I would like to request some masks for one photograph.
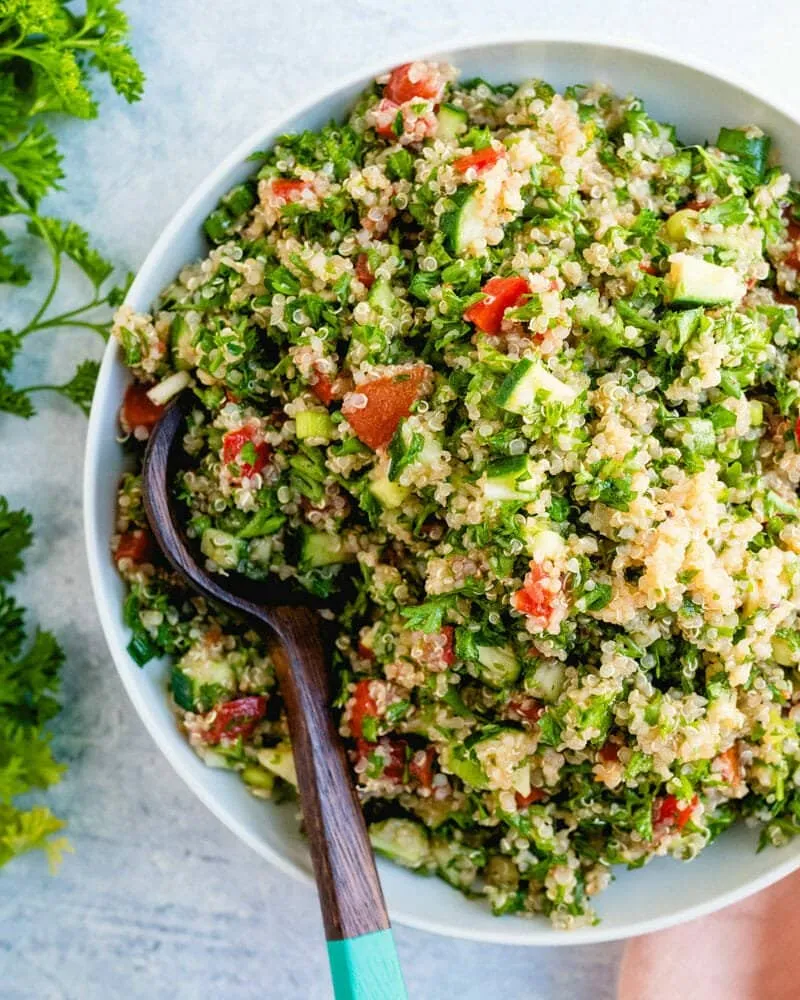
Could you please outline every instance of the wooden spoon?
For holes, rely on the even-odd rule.
[[[283,584],[279,600],[274,600],[277,583],[255,583],[238,576],[211,576],[195,560],[173,502],[174,475],[177,469],[180,437],[185,401],[178,400],[167,410],[150,434],[143,467],[143,491],[146,513],[157,542],[174,568],[202,595],[248,616],[265,632],[286,708],[301,802],[323,917],[336,1000],[406,1000],[406,993],[363,815],[352,783],[344,750],[329,710],[329,673],[322,641],[320,617],[311,607],[287,602],[291,596],[288,585]]]

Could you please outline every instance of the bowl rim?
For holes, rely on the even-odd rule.
[[[240,165],[250,154],[287,129],[293,119],[339,93],[375,77],[401,63],[493,47],[547,44],[614,50],[647,57],[697,72],[759,101],[800,129],[800,118],[797,113],[735,72],[729,72],[703,58],[676,56],[672,50],[621,35],[577,31],[573,33],[543,31],[522,35],[503,32],[486,35],[458,35],[439,46],[399,47],[382,58],[314,90],[310,95],[298,100],[251,131],[199,181],[169,219],[141,263],[124,301],[135,299],[137,291],[196,208],[229,171]],[[308,885],[315,884],[311,873],[251,833],[246,825],[230,815],[206,786],[171,751],[162,733],[162,726],[133,682],[133,661],[112,636],[119,611],[103,586],[103,562],[108,560],[108,543],[97,533],[98,510],[95,483],[108,384],[115,366],[120,363],[116,342],[110,338],[103,355],[90,414],[84,456],[83,481],[83,523],[90,582],[104,637],[123,685],[141,721],[171,766],[202,803],[237,837],[282,872]],[[550,926],[541,929],[535,921],[514,920],[512,929],[507,921],[497,919],[497,930],[477,929],[418,916],[397,906],[389,907],[393,921],[415,929],[464,940],[522,946],[564,946],[602,943],[639,936],[700,918],[754,894],[800,868],[800,850],[794,855],[742,886],[713,894],[701,903],[674,910],[671,914],[609,927],[584,927],[554,935]]]

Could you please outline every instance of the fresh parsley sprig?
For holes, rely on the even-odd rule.
[[[23,611],[6,589],[24,567],[22,553],[32,542],[31,519],[27,512],[9,510],[6,499],[0,496],[0,866],[19,854],[35,849],[44,849],[52,866],[56,866],[69,845],[64,838],[54,836],[65,824],[42,805],[24,809],[15,804],[15,800],[35,789],[44,789],[59,781],[65,767],[54,759],[46,726],[59,709],[55,696],[59,683],[59,671],[64,659],[63,651],[52,634],[38,629],[30,642],[26,636]]]
[[[27,418],[35,413],[31,395],[42,390],[54,391],[71,400],[87,412],[98,368],[95,361],[83,361],[71,379],[61,384],[15,387],[9,375],[28,335],[58,328],[88,329],[107,339],[107,322],[102,310],[117,306],[123,299],[130,276],[122,288],[110,282],[114,266],[91,247],[88,234],[79,226],[39,212],[42,198],[61,187],[63,171],[55,137],[37,116],[53,111],[84,118],[96,117],[98,107],[87,82],[92,69],[108,73],[113,87],[130,102],[140,98],[144,77],[127,43],[128,23],[116,0],[88,0],[82,14],[75,13],[69,0],[0,0],[0,216],[6,228],[0,228],[0,282],[20,286],[31,281],[29,270],[16,258],[11,232],[18,237],[21,230],[43,242],[51,261],[51,280],[41,303],[22,329],[0,329],[0,410]],[[92,293],[88,301],[76,308],[54,314],[51,309],[60,281],[65,260],[77,266],[90,282]]]

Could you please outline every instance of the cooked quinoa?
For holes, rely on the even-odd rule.
[[[596,920],[590,899],[609,883],[614,865],[640,866],[657,855],[690,860],[738,818],[760,826],[763,845],[782,843],[800,824],[800,632],[800,504],[798,268],[800,264],[800,195],[769,157],[769,139],[755,126],[722,128],[714,144],[682,147],[674,128],[651,119],[639,100],[579,85],[560,94],[541,81],[495,86],[481,80],[459,81],[450,66],[414,62],[374,81],[344,123],[276,140],[251,180],[233,189],[206,221],[210,253],[184,269],[149,316],[122,307],[113,330],[134,377],[120,417],[135,459],[165,402],[183,389],[192,393],[184,439],[188,467],[175,484],[191,534],[211,571],[290,581],[335,606],[335,704],[375,848],[421,873],[436,873],[465,893],[487,898],[495,913],[545,913],[562,928]],[[143,512],[139,475],[131,472],[120,485],[115,559],[130,588],[124,609],[136,661],[172,654],[171,698],[190,743],[209,764],[237,771],[256,796],[289,795],[295,778],[280,694],[262,638],[245,624],[188,592],[153,549]]]

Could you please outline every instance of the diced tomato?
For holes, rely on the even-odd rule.
[[[673,795],[668,795],[662,799],[655,801],[653,809],[653,825],[665,824],[674,825],[680,830],[688,823],[699,800],[696,794],[687,807],[680,808],[678,798]]]
[[[383,98],[378,103],[375,107],[374,111],[377,121],[375,128],[376,132],[384,138],[393,139],[398,138],[395,128],[400,107],[396,102]]]
[[[359,410],[346,402],[342,410],[357,437],[370,448],[376,450],[389,444],[401,420],[407,417],[416,399],[425,376],[425,369],[421,366],[394,376],[387,376],[356,386],[353,395],[358,394],[366,396],[367,404]]]
[[[299,200],[305,191],[310,190],[310,186],[308,182],[300,179],[294,179],[276,178],[271,183],[271,188],[275,197],[285,202],[291,202]]]
[[[540,788],[532,788],[526,797],[517,792],[515,797],[518,810],[526,808],[532,804],[539,802],[547,798],[547,792]]]
[[[719,773],[725,782],[732,785],[738,784],[741,776],[739,753],[738,746],[734,745],[719,755],[716,759],[719,764]]]
[[[374,651],[363,643],[359,642],[357,646],[358,655],[362,658],[373,662],[376,659]]]
[[[602,746],[598,752],[598,759],[606,763],[609,763],[618,761],[619,757],[620,744],[609,740]]]
[[[236,430],[226,433],[223,438],[222,459],[227,464],[235,463],[240,466],[242,477],[250,477],[261,471],[271,456],[271,447],[265,442],[256,445],[253,440],[256,430],[252,427],[247,425]],[[241,450],[248,444],[253,444],[254,457],[253,461],[243,461],[239,458]]]
[[[150,429],[157,423],[166,408],[152,402],[147,394],[148,388],[140,383],[131,383],[126,390],[122,408],[122,418],[125,425],[132,430],[137,427],[142,427]]]
[[[710,206],[710,202],[702,202],[692,199],[680,206],[682,210],[687,210],[700,211]]]
[[[385,780],[401,783],[405,780],[406,774],[407,742],[401,739],[392,740],[384,737],[377,743],[370,742],[360,738],[357,742],[357,754],[360,759],[368,759],[372,755],[378,753],[387,760],[380,777]]]
[[[354,737],[359,739],[363,737],[363,722],[366,717],[378,718],[377,704],[370,692],[371,679],[362,679],[357,683],[353,696],[353,701],[350,711],[350,729]]]
[[[787,206],[783,213],[784,217],[787,221],[787,230],[786,239],[793,244],[783,262],[787,266],[800,271],[800,222],[796,221],[792,213],[792,206]]]
[[[519,694],[511,697],[507,706],[508,710],[525,722],[534,725],[544,713],[545,709],[541,702],[528,695]]]
[[[136,529],[121,534],[115,553],[116,560],[129,559],[138,564],[148,561],[152,554],[153,550],[152,538],[146,530]]]
[[[640,262],[639,269],[648,274],[653,275],[657,275],[657,270],[655,266],[652,262]]]
[[[434,746],[430,746],[423,751],[419,751],[413,754],[409,762],[409,770],[410,776],[416,780],[422,788],[431,789],[433,781],[433,764],[436,754]]]
[[[530,570],[525,579],[523,587],[513,595],[512,602],[515,609],[525,614],[540,618],[548,618],[552,612],[553,604],[553,593],[542,586],[542,581],[545,577],[544,572],[537,563],[531,561]]]
[[[489,146],[453,160],[453,168],[460,173],[464,173],[472,167],[479,173],[492,167],[505,155],[504,152]]]
[[[316,395],[318,399],[326,405],[329,405],[334,398],[333,384],[328,375],[320,371],[316,371],[316,380],[310,387],[311,391]]]
[[[238,738],[245,739],[251,735],[256,725],[265,715],[267,703],[267,698],[263,696],[245,696],[222,704],[215,709],[215,717],[205,736],[206,741],[213,744]]]
[[[415,98],[435,100],[440,96],[440,83],[434,75],[411,81],[409,74],[412,64],[408,63],[397,67],[392,71],[389,79],[384,88],[384,97],[397,104],[402,104]]]
[[[485,333],[496,334],[500,332],[504,314],[507,309],[515,307],[530,290],[527,281],[518,275],[510,277],[493,277],[482,288],[484,298],[470,306],[464,311],[464,318]]]
[[[370,269],[368,256],[363,253],[356,258],[355,270],[356,276],[361,283],[367,288],[371,287],[375,280],[374,276]]]
[[[447,666],[452,666],[455,661],[454,636],[455,631],[454,626],[448,625],[442,627],[441,634],[445,637],[446,641],[442,651],[442,659]]]
[[[794,431],[795,435],[795,439],[798,446],[800,449],[800,416],[796,419]]]

